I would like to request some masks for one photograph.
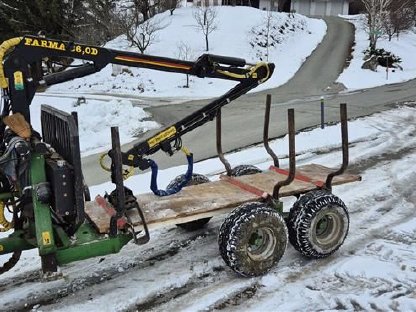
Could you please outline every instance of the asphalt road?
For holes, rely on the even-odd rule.
[[[244,96],[226,106],[222,111],[223,119],[223,151],[229,151],[248,146],[262,141],[262,137],[266,94],[272,94],[271,126],[269,134],[271,138],[282,136],[287,133],[287,109],[295,108],[296,130],[308,128],[320,124],[320,97],[325,96],[325,112],[326,122],[339,121],[339,103],[348,103],[348,118],[363,116],[387,109],[393,105],[408,100],[416,100],[416,79],[405,83],[384,86],[350,93],[340,92],[343,87],[334,83],[346,64],[353,39],[353,26],[339,18],[325,18],[328,26],[328,31],[323,41],[305,62],[294,77],[287,83],[281,87]],[[184,143],[194,154],[195,161],[216,156],[215,122],[211,122],[187,134],[182,137]],[[207,101],[193,101],[180,104],[160,105],[148,108],[154,119],[165,126],[172,124],[209,102]],[[98,167],[96,154],[83,159],[83,169],[87,184],[91,185],[101,183],[109,180],[109,176]],[[167,156],[162,151],[151,156],[161,169],[186,163],[182,155]],[[273,73],[279,75],[279,67]],[[134,143],[122,147],[125,150]]]

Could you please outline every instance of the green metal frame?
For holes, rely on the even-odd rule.
[[[53,255],[56,259],[58,265],[63,265],[75,261],[87,259],[93,257],[106,255],[112,253],[118,253],[124,245],[133,239],[133,234],[129,232],[117,234],[114,238],[104,234],[99,234],[90,224],[85,223],[80,226],[73,237],[69,237],[61,227],[53,225],[49,205],[40,202],[37,195],[37,184],[46,182],[45,165],[45,160],[42,154],[34,154],[31,160],[31,167],[30,171],[32,184],[32,192],[34,216],[35,222],[24,230],[17,230],[5,238],[0,239],[0,255],[20,251],[38,248],[40,256]],[[0,194],[0,199],[7,199],[13,197],[12,193]]]
[[[118,253],[124,245],[126,245],[133,237],[131,233],[121,233],[112,238],[107,235],[99,234],[97,232],[91,225],[84,223],[79,228],[75,234],[76,240],[71,240],[61,228],[56,233],[57,235],[56,240],[63,244],[56,252],[57,263],[60,265],[66,264],[75,261],[82,260],[97,256],[101,256],[113,253]]]
[[[37,184],[46,182],[45,165],[45,160],[43,156],[39,154],[35,154],[31,160],[31,169],[30,171],[32,187],[32,198],[34,214],[37,245],[41,256],[53,253],[56,251],[56,246],[53,232],[51,214],[49,205],[40,202],[37,193]]]

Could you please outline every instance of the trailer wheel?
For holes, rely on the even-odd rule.
[[[235,177],[253,174],[259,173],[263,172],[260,169],[255,166],[251,165],[238,165],[231,170],[231,176],[235,176]],[[233,220],[235,213],[239,210],[248,209],[246,208],[250,206],[250,202],[248,205],[242,205],[232,211],[229,216],[225,220],[222,225],[221,229],[225,229],[228,225],[228,224],[233,222]],[[220,246],[226,245],[222,242],[223,240],[222,233],[225,231],[221,230],[220,229],[219,237],[218,237],[220,249],[223,248]],[[227,264],[228,266],[227,260],[224,259]]]
[[[328,257],[341,247],[348,233],[349,227],[349,215],[346,207],[340,198],[324,190],[317,191],[312,191],[302,196],[294,205],[290,211],[287,222],[289,234],[289,239],[294,248],[300,252],[306,257],[314,259]]]
[[[221,227],[218,241],[220,253],[226,264],[234,271],[243,276],[258,276],[266,273],[280,260],[284,253],[287,245],[287,230],[286,225],[281,215],[275,210],[265,205],[264,203],[255,202],[241,205],[232,212],[226,219]]]
[[[240,176],[249,175],[263,172],[257,167],[252,165],[238,165],[231,170],[231,176],[237,177]]]
[[[210,182],[210,180],[204,175],[196,173],[193,173],[191,178],[189,182],[185,185],[187,186],[200,184]],[[185,179],[185,175],[183,173],[175,178],[168,184],[167,189],[175,187],[181,183]]]
[[[208,218],[204,218],[184,223],[178,224],[175,225],[187,231],[194,231],[202,228],[209,222],[211,218],[210,217]],[[195,185],[206,183],[211,181],[207,178],[207,177],[201,174],[193,173],[191,179],[186,185],[186,186]],[[171,188],[175,187],[181,183],[185,179],[185,175],[183,174],[178,176],[169,183],[167,187],[168,189]]]
[[[253,207],[254,204],[259,204],[259,206],[263,207],[264,206],[259,203],[248,203],[240,205],[236,208],[226,217],[221,226],[219,232],[218,239],[218,243],[221,256],[222,255],[226,253],[228,234],[231,228],[234,224],[235,222],[234,220],[240,216],[242,214],[249,213],[247,212],[252,211]],[[228,266],[229,266],[228,258],[224,257],[223,258],[223,259]]]
[[[253,174],[259,173],[263,172],[260,169],[255,166],[251,165],[239,165],[237,166],[231,170],[231,176],[235,176],[235,177]],[[233,219],[236,212],[240,210],[240,211],[244,209],[251,209],[246,207],[250,207],[250,203],[247,203],[249,204],[239,206],[238,208],[233,210],[223,223],[221,229],[225,229],[228,225],[229,224],[233,222]],[[225,245],[223,242],[223,237],[222,232],[223,234],[224,230],[220,230],[219,237],[218,237],[220,249],[222,248],[221,246]],[[227,264],[228,265],[227,261],[224,259]]]

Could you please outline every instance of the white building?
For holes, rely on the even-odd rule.
[[[251,6],[263,10],[293,12],[309,16],[336,16],[340,14],[348,15],[349,11],[349,2],[353,0],[187,0],[195,3],[193,4],[198,6],[223,5],[242,5]]]
[[[347,15],[349,12],[349,0],[291,0],[291,11],[295,11],[297,13],[309,16],[336,16],[339,14]]]

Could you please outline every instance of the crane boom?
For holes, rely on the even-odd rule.
[[[254,65],[246,64],[245,59],[208,54],[203,54],[194,62],[111,49],[95,46],[34,36],[25,36],[20,38],[14,38],[4,42],[0,47],[0,86],[3,90],[3,104],[2,118],[12,113],[21,113],[30,124],[30,104],[38,87],[42,85],[48,86],[96,73],[109,64],[115,64],[192,75],[202,78],[216,78],[235,81],[239,83],[223,95],[148,139],[136,144],[128,151],[122,153],[122,160],[123,164],[141,168],[147,168],[147,162],[143,161],[144,157],[154,153],[161,149],[169,154],[173,153],[171,144],[184,134],[200,126],[214,118],[220,108],[269,79],[274,69],[274,63],[258,63]],[[52,57],[67,57],[86,60],[90,62],[79,67],[52,74],[44,74],[40,66],[43,59]],[[4,131],[4,124],[0,129],[0,136]]]

